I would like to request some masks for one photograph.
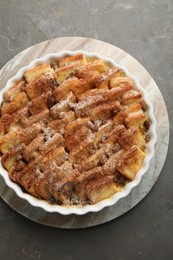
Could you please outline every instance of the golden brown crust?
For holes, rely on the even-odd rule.
[[[51,74],[53,74],[53,71],[50,65],[51,64],[44,64],[42,65],[37,66],[34,68],[29,70],[24,73],[24,76],[27,82],[28,83],[29,83],[36,80],[37,79],[43,75],[48,74],[46,73]]]
[[[96,179],[92,180],[87,186],[86,188],[87,192],[87,196],[93,204],[94,204],[100,201],[108,198],[117,192],[121,191],[123,189],[118,185],[116,184],[114,180],[114,176],[103,176],[103,177]]]
[[[137,173],[140,169],[142,165],[143,161],[145,157],[145,153],[139,148],[137,146],[133,145],[133,146],[129,148],[129,150],[123,154],[116,168],[121,174],[125,175],[128,179],[133,180],[135,177]]]
[[[84,54],[79,54],[72,56],[68,56],[60,59],[59,62],[59,67],[63,67],[66,66],[73,65],[77,66],[86,64],[87,62],[87,61]]]
[[[49,73],[45,74],[44,74],[34,80],[33,80],[27,84],[25,90],[30,100],[31,100],[39,96],[43,93],[48,91],[52,91],[56,85],[55,80],[54,82],[54,77]]]
[[[3,97],[5,102],[11,102],[17,95],[23,91],[24,91],[24,90],[26,83],[24,80],[21,80],[19,81],[14,84],[4,93]]]
[[[145,103],[140,92],[136,88],[132,79],[128,78],[122,70],[114,67],[100,59],[88,59],[82,54],[78,54],[62,58],[52,67],[48,64],[43,64],[25,72],[23,80],[17,82],[4,93],[4,99],[1,107],[0,130],[0,150],[2,154],[2,164],[8,172],[11,179],[20,185],[28,192],[37,198],[44,199],[52,203],[57,203],[61,205],[92,204],[96,203],[111,196],[115,193],[122,190],[126,183],[133,180],[142,166],[147,150],[149,123]]]
[[[8,103],[4,103],[2,107],[1,108],[1,114],[2,116],[6,114],[10,114],[10,115],[16,112],[21,109],[25,106],[26,106],[29,101],[27,94],[24,92],[22,92],[18,94],[12,101]]]

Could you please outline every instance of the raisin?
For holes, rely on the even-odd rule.
[[[143,122],[145,123],[143,124],[146,130],[148,130],[150,126],[149,120],[148,122],[147,120]]]
[[[123,186],[125,186],[126,182],[127,184],[128,179],[124,176],[117,170],[116,169],[115,177],[115,181],[118,185]]]
[[[47,105],[49,109],[54,106],[56,102],[54,96],[53,95],[51,96],[47,99]]]

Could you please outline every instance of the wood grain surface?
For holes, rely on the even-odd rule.
[[[49,53],[58,52],[64,50],[83,50],[89,52],[95,52],[106,58],[111,58],[117,63],[126,67],[130,73],[136,77],[141,85],[147,92],[148,97],[154,108],[154,112],[157,122],[157,135],[158,139],[155,149],[155,157],[151,160],[149,169],[138,186],[126,197],[118,201],[114,206],[108,207],[97,213],[91,213],[81,216],[71,215],[67,216],[63,216],[57,213],[48,213],[40,208],[32,207],[28,202],[17,197],[14,191],[7,187],[2,177],[0,177],[0,195],[7,204],[19,213],[34,221],[50,226],[64,228],[80,228],[89,227],[101,224],[117,218],[131,209],[142,200],[154,185],[160,174],[166,158],[169,141],[169,122],[166,107],[160,91],[153,79],[141,64],[130,55],[124,51],[110,44],[97,40],[79,37],[62,37],[42,42],[27,49],[17,55],[6,64],[0,71],[0,89],[2,89],[6,84],[9,78],[13,77],[21,67],[28,65],[33,59],[44,56]]]

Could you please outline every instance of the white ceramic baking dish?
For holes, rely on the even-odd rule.
[[[146,92],[140,85],[138,81],[135,77],[130,74],[126,68],[117,64],[111,59],[106,59],[102,57],[96,53],[88,53],[84,51],[79,50],[77,51],[64,51],[57,53],[52,53],[48,54],[44,57],[33,60],[30,64],[20,69],[16,75],[10,79],[8,81],[4,89],[0,93],[0,104],[3,98],[3,93],[15,82],[21,79],[26,71],[37,66],[37,65],[45,63],[50,63],[56,60],[65,56],[70,56],[82,53],[88,57],[97,57],[102,59],[123,70],[129,78],[133,79],[135,83],[136,87],[142,94],[144,99],[147,104],[148,109],[147,110],[148,116],[150,120],[151,125],[150,126],[149,132],[151,139],[148,145],[148,152],[142,167],[138,173],[133,181],[127,184],[121,192],[116,193],[111,197],[93,205],[79,206],[68,206],[70,207],[55,205],[51,205],[46,201],[38,199],[27,193],[23,192],[20,186],[12,181],[10,179],[7,171],[5,170],[0,161],[0,174],[4,179],[8,187],[14,190],[17,195],[22,199],[27,201],[34,207],[39,207],[43,209],[48,212],[55,212],[59,213],[63,215],[67,215],[72,214],[81,215],[85,214],[89,212],[97,212],[101,210],[106,207],[114,205],[122,198],[128,196],[132,189],[137,186],[140,182],[143,175],[148,173],[149,165],[151,160],[154,154],[154,147],[157,139],[156,132],[156,121],[153,112],[153,107],[148,98]]]

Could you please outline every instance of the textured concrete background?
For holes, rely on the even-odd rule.
[[[172,104],[173,95],[173,0],[157,0],[105,1],[53,0],[0,0],[0,67],[19,52],[32,45],[51,38],[66,36],[81,36],[99,39],[120,47],[133,56],[142,63],[156,81],[163,95],[169,113],[172,136],[173,108]],[[64,260],[97,259],[101,260],[151,259],[165,260],[173,259],[173,172],[172,166],[173,148],[173,141],[171,137],[169,152],[166,163],[158,181],[152,190],[142,202],[125,215],[109,223],[93,228],[82,230],[63,230],[46,227],[33,222],[21,216],[8,207],[1,199],[0,204],[0,259],[4,260],[19,259],[55,259]]]

